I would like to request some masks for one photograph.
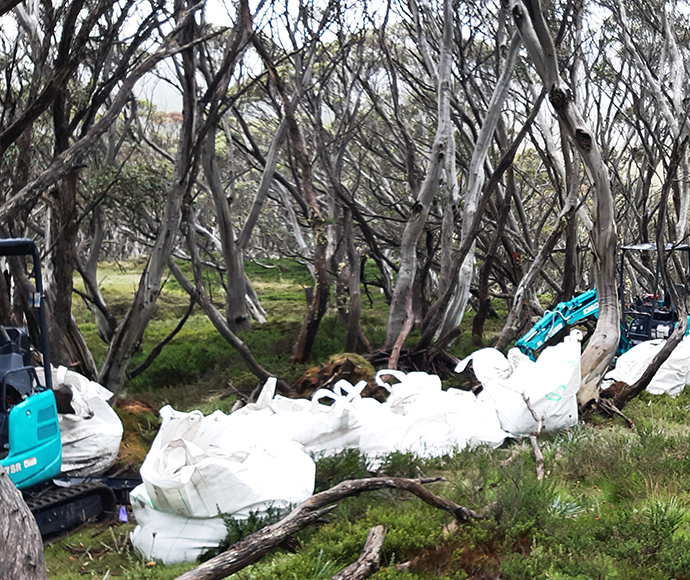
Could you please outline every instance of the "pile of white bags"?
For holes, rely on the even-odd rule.
[[[82,477],[101,474],[111,467],[116,460],[123,433],[122,422],[108,402],[113,396],[111,392],[99,384],[63,366],[51,369],[53,388],[57,390],[65,390],[71,394],[71,406],[74,413],[59,413],[58,417],[60,426],[62,447],[62,461],[61,472],[69,476]],[[36,370],[39,380],[43,382],[43,368],[39,367]]]
[[[474,353],[459,363],[455,372],[462,372],[472,359],[475,374],[484,387],[477,400],[493,405],[499,418],[501,427],[513,435],[520,436],[528,435],[537,429],[537,424],[526,402],[527,399],[537,418],[543,420],[544,431],[551,431],[574,426],[578,420],[578,410],[576,396],[580,386],[581,331],[573,330],[563,343],[544,349],[536,363],[516,349],[510,349],[507,360],[497,349],[483,349]]]
[[[206,417],[199,411],[180,413],[167,406],[160,410],[162,421],[161,428],[141,469],[143,484],[135,489],[130,497],[138,525],[132,534],[133,546],[146,558],[172,563],[193,559],[210,548],[216,547],[227,534],[220,513],[239,519],[248,518],[251,512],[261,513],[270,508],[281,509],[308,499],[314,491],[315,463],[298,443],[252,428],[219,411]]]
[[[310,454],[317,456],[331,455],[346,449],[359,449],[375,462],[377,457],[397,451],[412,452],[425,457],[443,455],[470,445],[488,444],[494,446],[500,445],[508,434],[501,429],[494,409],[490,405],[477,400],[473,394],[455,389],[443,390],[439,377],[422,372],[404,373],[393,370],[382,370],[377,373],[376,382],[391,393],[385,403],[360,395],[367,383],[363,381],[354,386],[342,379],[333,386],[333,391],[322,389],[315,392],[310,402],[304,399],[289,399],[275,394],[275,380],[271,379],[267,382],[256,404],[250,404],[233,413],[230,418],[249,430],[272,433],[275,437],[300,442]],[[399,381],[391,386],[381,379],[388,375]]]
[[[669,357],[661,366],[647,387],[648,392],[659,395],[666,393],[672,397],[678,396],[690,381],[690,336],[686,336],[672,352]],[[606,381],[622,381],[630,385],[638,380],[664,344],[666,340],[659,339],[640,343],[629,350],[618,358],[615,368],[604,377]]]
[[[308,453],[318,456],[335,454],[344,449],[357,447],[359,423],[348,397],[343,395],[337,385],[334,391],[322,389],[314,393],[311,400],[286,398],[280,395],[275,395],[276,379],[271,377],[266,383],[256,403],[245,406],[230,415],[234,426],[254,433],[270,433],[273,437],[300,443]],[[345,380],[340,382],[349,385]]]
[[[355,448],[368,455],[372,467],[391,451],[412,452],[422,457],[441,456],[466,447],[501,445],[506,437],[530,434],[537,427],[525,401],[526,397],[547,431],[571,426],[578,421],[576,395],[580,382],[580,332],[574,331],[564,343],[545,349],[536,363],[513,349],[507,359],[496,349],[482,349],[460,363],[456,370],[462,371],[471,359],[475,374],[485,387],[479,396],[456,389],[443,390],[439,377],[421,372],[378,371],[376,382],[390,392],[385,403],[361,396],[365,383],[336,382],[332,390],[318,390],[310,400],[286,398],[275,394],[276,379],[269,379],[256,402],[227,415],[219,411],[205,417],[198,411],[179,413],[168,407],[161,408],[162,426],[140,471],[144,483],[131,493],[132,506],[138,525],[131,536],[135,548],[147,558],[170,563],[194,559],[201,553],[219,544],[226,534],[220,513],[242,518],[271,506],[283,507],[305,501],[314,490],[315,465],[310,456],[329,455]],[[386,375],[396,379],[393,385],[383,381]]]
[[[404,373],[392,370],[381,370],[376,375],[377,384],[389,390],[390,394],[385,404],[358,396],[353,400],[362,424],[359,449],[373,456],[385,454],[395,451],[411,452],[423,457],[441,456],[469,446],[488,445],[495,447],[500,446],[509,434],[502,430],[494,409],[490,405],[478,400],[472,393],[454,389],[444,391],[439,377],[422,372]],[[387,374],[400,381],[390,386],[381,379]]]

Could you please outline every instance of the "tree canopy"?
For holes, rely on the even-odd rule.
[[[173,276],[260,380],[270,376],[240,337],[266,316],[244,270],[245,261],[283,255],[305,262],[313,278],[293,358],[308,361],[322,317],[331,304],[349,327],[344,350],[364,352],[373,348],[361,328],[360,278],[365,264],[375,263],[378,285],[390,307],[384,350],[391,366],[404,364],[406,336],[418,329],[417,356],[434,357],[456,339],[467,308],[475,310],[472,331],[476,345],[486,344],[483,327],[495,300],[505,300],[510,315],[495,344],[504,350],[544,308],[538,297],[548,295],[552,305],[596,285],[600,316],[583,355],[582,404],[593,398],[618,344],[620,312],[616,249],[621,244],[652,241],[676,243],[687,241],[690,204],[690,161],[688,155],[688,26],[683,2],[557,1],[518,0],[469,2],[413,0],[379,3],[299,1],[288,3],[150,1],[0,2],[0,234],[35,238],[43,250],[54,362],[72,365],[119,394],[132,370],[131,359],[150,320],[165,276]],[[98,261],[142,256],[147,262],[132,303],[125,314],[116,317],[99,290]],[[72,315],[75,273],[84,280],[77,297],[88,304],[108,353],[97,365]],[[165,111],[145,99],[142,82],[154,78],[180,94],[181,111]],[[0,305],[14,321],[23,317],[30,283],[22,276],[22,289]],[[654,269],[644,257],[625,264],[633,281],[625,291],[632,296]],[[223,304],[209,295],[209,271],[222,277]],[[19,273],[23,265],[12,261],[6,266]]]

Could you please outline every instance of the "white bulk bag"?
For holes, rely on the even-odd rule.
[[[481,368],[481,357],[475,358],[473,365],[475,369],[480,366],[480,372],[493,377],[483,383],[483,389],[477,400],[494,405],[503,429],[516,436],[528,435],[536,429],[537,425],[524,400],[526,397],[538,418],[543,419],[543,430],[550,431],[566,428],[576,424],[578,420],[578,412],[576,396],[580,386],[580,349],[581,332],[574,330],[561,344],[544,349],[536,362],[532,361],[516,352],[509,353],[512,372],[506,379],[493,371],[495,364],[488,370]]]
[[[51,369],[52,379],[54,389],[67,389],[72,395],[71,405],[75,413],[58,414],[61,435],[62,451],[62,473],[71,476],[85,476],[101,474],[111,467],[116,460],[123,433],[122,422],[107,401],[114,395],[101,385],[63,366]],[[40,382],[44,379],[43,367],[35,369]]]
[[[132,544],[137,552],[148,560],[153,560],[168,564],[194,561],[202,554],[213,548],[217,547],[228,533],[222,517],[204,518],[192,518],[164,512],[156,509],[148,495],[145,487],[142,483],[130,493],[130,501],[137,525],[131,534]]]
[[[396,428],[396,449],[413,453],[426,457],[443,455],[471,445],[489,444],[493,446],[499,446],[508,434],[502,431],[493,406],[478,402],[473,393],[452,389],[443,392],[441,382],[438,376],[420,372],[406,374],[399,371],[383,370],[376,374],[377,383],[392,392],[385,404],[394,415],[403,416],[403,425]],[[382,375],[391,375],[398,379],[399,383],[388,385],[381,380]]]
[[[311,400],[303,399],[294,399],[275,395],[275,379],[271,378],[267,381],[256,403],[247,405],[232,413],[229,418],[235,429],[249,429],[271,434],[273,438],[295,441],[304,446],[306,452],[317,456],[336,454],[344,449],[357,448],[359,441],[358,424],[353,414],[353,410],[348,398],[345,394],[324,389],[315,392]]]
[[[405,417],[405,427],[398,444],[402,451],[413,453],[421,457],[439,456],[451,452],[458,442],[452,436],[451,427],[446,418],[446,394],[442,389],[442,384],[438,375],[430,375],[424,372],[411,372],[406,374],[400,371],[382,370],[377,373],[376,378],[377,384],[386,388],[386,384],[380,378],[388,373],[400,381],[388,386],[390,393],[386,403],[391,412]]]
[[[372,459],[371,467],[375,469],[378,465],[376,457],[403,450],[401,447],[402,439],[407,429],[408,422],[402,415],[393,413],[387,405],[371,397],[362,397],[361,393],[367,382],[361,381],[353,387],[346,380],[341,380],[334,385],[334,390],[346,393],[357,421],[359,438],[357,448]]]
[[[510,434],[502,429],[496,410],[493,404],[478,399],[473,393],[451,388],[446,391],[448,397],[445,407],[445,417],[451,428],[451,439],[456,441],[458,450],[468,446],[473,447],[485,445],[495,448],[500,446]]]
[[[683,390],[690,380],[690,337],[685,337],[671,353],[667,360],[660,367],[647,387],[648,392],[658,395],[666,393],[673,397],[678,396]],[[621,355],[616,362],[616,367],[605,376],[606,380],[622,381],[630,385],[634,384],[638,380],[665,343],[665,340],[658,339],[640,343]]]
[[[353,408],[347,396],[341,395],[327,389],[319,389],[312,396],[310,410],[300,418],[302,423],[301,428],[296,430],[295,439],[304,445],[309,452],[315,455],[333,455],[345,449],[357,448],[360,440],[360,423],[357,419]]]
[[[187,517],[206,518],[216,516],[220,513],[243,515],[272,506],[280,508],[306,500],[313,492],[315,476],[315,464],[298,443],[273,437],[262,429],[258,422],[255,429],[237,429],[237,424],[219,410],[205,418],[199,411],[180,413],[167,406],[161,409],[161,427],[141,468],[142,479],[154,506],[159,510]]]
[[[474,352],[459,362],[455,369],[455,373],[463,373],[469,362],[473,362],[473,371],[477,379],[481,384],[497,379],[507,379],[512,373],[514,369],[511,365],[510,360],[505,357],[502,352],[494,348],[489,347],[478,350]]]
[[[376,377],[377,383],[389,391],[389,397],[385,403],[360,395],[367,383],[361,381],[355,386],[344,380],[338,381],[331,390],[322,389],[315,392],[310,402],[305,399],[289,399],[275,394],[275,380],[268,380],[257,402],[246,406],[231,414],[229,418],[234,430],[252,429],[300,442],[313,455],[330,455],[346,449],[357,448],[370,458],[372,467],[377,464],[377,458],[395,451],[415,453],[422,456],[439,456],[470,445],[500,445],[509,434],[502,430],[494,406],[478,401],[473,394],[453,389],[443,391],[440,377],[422,372],[405,373],[395,370],[381,370]],[[392,385],[382,382],[383,375],[391,375],[399,381]]]
[[[442,382],[438,376],[419,371],[407,373],[397,370],[385,369],[377,372],[375,379],[377,384],[390,392],[389,396],[386,401],[386,405],[394,412],[403,415],[408,414],[413,407],[420,404],[428,404],[433,406],[434,402],[442,392]],[[383,381],[382,377],[388,375],[398,379],[397,383],[390,384]]]

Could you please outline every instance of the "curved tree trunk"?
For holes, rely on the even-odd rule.
[[[314,243],[314,267],[316,275],[316,285],[311,300],[308,300],[307,309],[298,338],[293,349],[293,359],[301,363],[306,362],[310,356],[321,320],[326,313],[330,291],[330,278],[327,261],[327,247],[328,243],[326,231],[327,225],[320,210],[313,180],[313,170],[306,146],[283,82],[276,69],[274,62],[258,36],[254,36],[251,41],[262,59],[279,94],[287,123],[288,139],[293,148],[302,190],[308,206],[308,221],[313,233]]]
[[[235,242],[231,210],[220,180],[218,165],[216,161],[216,138],[215,123],[210,119],[212,126],[207,135],[202,153],[202,165],[213,200],[215,206],[223,259],[226,267],[226,292],[225,313],[228,325],[234,333],[250,329],[250,320],[246,294],[247,289],[245,276],[242,250]]]
[[[424,484],[441,481],[441,478],[415,479],[408,479],[392,477],[374,477],[369,479],[346,480],[329,489],[316,494],[294,508],[289,514],[279,521],[246,536],[222,553],[180,576],[175,580],[222,580],[256,562],[272,549],[281,544],[285,539],[310,525],[315,523],[331,510],[328,506],[341,500],[364,492],[385,489],[396,489],[406,491],[413,494],[431,506],[445,511],[452,515],[458,523],[465,523],[477,519],[487,519],[484,513],[474,511],[434,494],[425,488]]]
[[[108,309],[107,305],[100,291],[97,275],[98,269],[98,260],[105,235],[101,206],[96,206],[93,211],[91,229],[91,243],[86,261],[81,261],[78,255],[76,266],[82,278],[85,290],[84,301],[94,317],[99,338],[108,345],[117,329],[117,321]]]
[[[503,199],[499,207],[500,211],[495,229],[480,272],[478,288],[478,298],[479,306],[472,322],[472,337],[474,346],[484,346],[483,339],[483,333],[484,323],[492,311],[490,294],[489,290],[490,284],[490,275],[494,262],[497,258],[497,252],[508,217],[512,198],[515,192],[514,174],[512,166],[507,169],[506,182],[506,188]]]
[[[658,106],[660,114],[667,122],[674,139],[682,138],[689,134],[685,89],[685,65],[679,52],[674,33],[670,25],[665,5],[662,4],[661,17],[665,42],[668,48],[665,52],[669,61],[658,63],[659,71],[666,67],[671,71],[672,80],[669,87],[672,93],[670,97],[659,79],[658,70],[653,71],[646,56],[642,55],[640,49],[633,41],[624,3],[618,0],[617,4],[619,21],[621,26],[624,45],[632,57],[636,68],[645,79],[647,88]],[[688,225],[688,211],[690,207],[690,162],[685,152],[681,161],[682,170],[678,180],[679,198],[676,205],[678,216],[675,233],[677,242],[683,241]]]
[[[460,247],[457,251],[452,264],[453,277],[457,276],[465,259],[474,243],[474,239],[480,229],[482,214],[487,209],[492,191],[498,184],[504,173],[511,165],[519,147],[525,137],[541,106],[545,94],[542,92],[529,116],[515,138],[510,147],[502,157],[485,187],[477,207],[468,235],[464,238]],[[439,299],[431,307],[422,324],[422,333],[416,349],[421,350],[429,346],[437,332],[437,328],[446,307],[452,297],[453,288],[449,287]],[[450,341],[457,337],[460,327],[455,327],[449,332],[439,338],[434,346],[435,351],[441,349]]]
[[[72,319],[72,303],[74,271],[77,258],[76,251],[78,231],[77,206],[78,171],[74,170],[66,175],[49,196],[50,209],[47,213],[48,218],[46,226],[46,257],[44,261],[44,283],[48,305],[47,314],[49,318],[47,326],[51,348],[51,358],[54,363],[67,366],[90,378],[94,378],[96,373],[95,363],[87,348],[83,337]],[[56,97],[53,108],[53,121],[56,144],[56,154],[61,153],[69,148],[70,133],[69,124],[69,111],[72,103],[65,88]]]
[[[141,277],[133,303],[118,328],[99,374],[99,382],[118,395],[124,387],[128,367],[135,348],[140,341],[151,318],[161,289],[161,282],[175,243],[181,218],[182,201],[196,178],[197,165],[195,161],[197,148],[203,145],[203,135],[197,135],[197,90],[196,81],[197,67],[194,44],[196,34],[194,19],[189,17],[198,6],[183,0],[177,0],[176,7],[180,20],[175,28],[181,31],[181,39],[183,47],[180,80],[183,87],[183,107],[179,146],[173,179],[168,191],[162,218],[157,237]],[[242,52],[251,31],[251,17],[246,0],[241,0],[238,5],[237,16],[228,51],[225,55],[221,72],[229,75]]]
[[[187,225],[187,246],[191,259],[194,276],[194,285],[189,281],[171,258],[168,263],[171,272],[181,286],[202,308],[211,322],[219,333],[231,346],[237,350],[251,372],[264,382],[273,376],[257,362],[249,348],[232,330],[227,321],[213,303],[206,291],[195,239],[195,218],[192,207],[185,206],[185,221]],[[279,381],[281,390],[288,387],[284,382]]]
[[[168,191],[162,220],[157,237],[141,277],[133,303],[121,322],[111,342],[110,347],[98,376],[98,382],[102,384],[117,396],[123,390],[128,367],[135,348],[141,339],[152,316],[160,291],[160,284],[175,242],[180,221],[182,199],[190,184],[191,174],[192,146],[196,123],[196,85],[195,81],[196,67],[194,49],[190,47],[182,52],[183,113],[183,118],[174,177]],[[186,24],[182,32],[182,39],[185,44],[193,42],[195,25],[192,18]]]
[[[495,88],[474,147],[469,169],[468,184],[464,199],[464,209],[461,236],[462,241],[470,234],[474,216],[477,211],[480,196],[484,184],[485,172],[484,167],[489,147],[500,118],[504,102],[507,96],[513,70],[515,66],[521,42],[519,35],[514,33],[510,43],[503,70]],[[451,332],[461,324],[468,299],[473,275],[475,258],[473,245],[464,261],[456,280],[449,281],[457,286],[454,296],[446,308],[442,323],[438,328],[437,337]]]
[[[616,280],[616,262],[615,257],[616,241],[615,212],[608,174],[595,139],[574,102],[570,91],[565,82],[560,78],[554,46],[538,0],[511,0],[511,9],[514,20],[544,85],[549,91],[549,99],[570,138],[578,150],[594,184],[596,195],[594,207],[595,227],[593,232],[595,260],[595,277],[599,306],[599,316],[595,330],[582,356],[582,382],[577,401],[581,406],[598,397],[599,385],[615,354],[620,334],[620,326]]]
[[[576,165],[571,158],[568,151],[563,151],[565,166],[565,180],[568,185],[568,193],[565,204],[557,218],[557,225],[551,232],[526,273],[519,282],[512,305],[505,323],[494,345],[498,350],[503,350],[516,338],[528,316],[530,298],[527,294],[558,241],[565,230],[567,236],[569,230],[572,230],[577,217],[579,181],[576,174]],[[566,136],[563,135],[562,143],[566,144]],[[579,161],[579,156],[575,154],[575,160]]]

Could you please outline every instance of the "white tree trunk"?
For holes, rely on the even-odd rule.
[[[468,235],[477,208],[478,201],[484,184],[485,174],[484,166],[492,138],[497,126],[508,91],[513,70],[516,62],[521,41],[520,37],[516,32],[511,39],[505,61],[505,65],[494,90],[488,108],[475,144],[469,170],[467,190],[464,197],[463,216],[461,231],[461,241]],[[460,270],[457,282],[457,289],[454,296],[444,314],[443,323],[439,326],[438,337],[445,334],[460,326],[469,297],[475,261],[475,249],[473,245]]]
[[[512,15],[530,55],[544,84],[549,90],[550,101],[562,122],[563,127],[578,150],[594,184],[596,195],[594,207],[595,227],[593,232],[595,257],[595,278],[599,302],[599,316],[595,330],[582,356],[582,383],[577,400],[582,406],[592,399],[597,399],[600,381],[614,357],[620,334],[620,326],[616,280],[616,262],[615,258],[616,240],[615,213],[608,173],[593,135],[581,115],[566,84],[560,77],[553,42],[544,19],[538,0],[511,0]]]
[[[232,223],[232,213],[220,179],[219,170],[216,160],[215,130],[212,126],[207,136],[202,154],[202,165],[212,196],[215,208],[223,259],[226,267],[226,289],[225,312],[229,327],[236,333],[240,330],[249,330],[250,326],[249,314],[246,296],[246,286],[242,248],[235,243],[235,236]]]
[[[393,347],[405,327],[406,319],[409,315],[406,307],[412,290],[417,268],[417,244],[427,218],[431,204],[437,192],[448,141],[451,137],[450,102],[450,81],[453,34],[453,9],[451,0],[444,0],[444,31],[439,63],[438,79],[438,123],[425,178],[420,189],[416,202],[413,206],[403,234],[400,251],[400,266],[389,313],[385,343],[386,347]]]

